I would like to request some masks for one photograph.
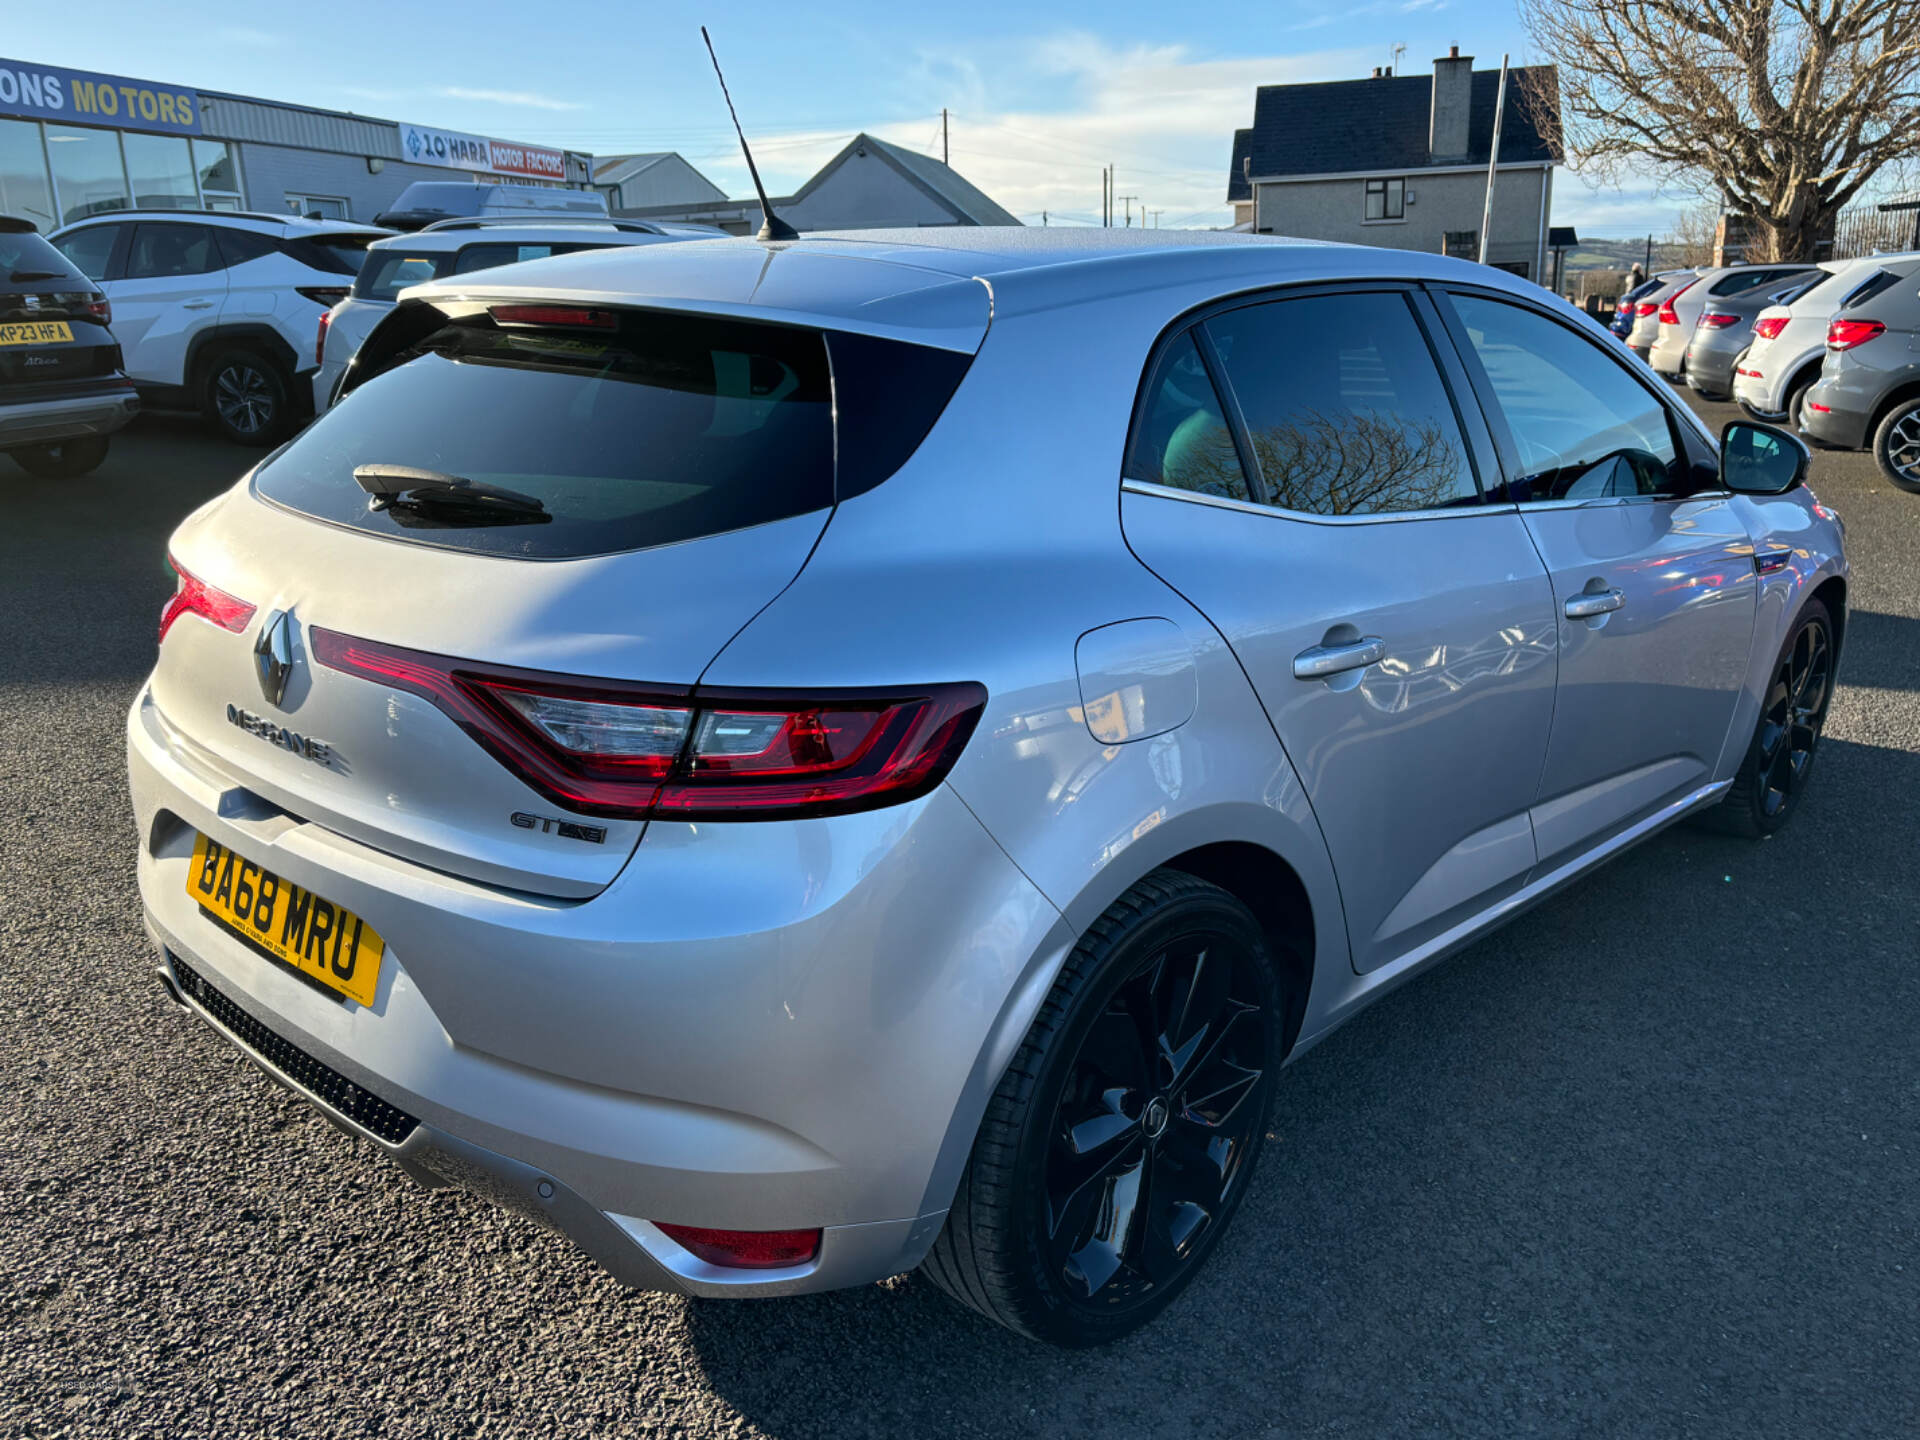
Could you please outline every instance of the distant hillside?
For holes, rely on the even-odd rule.
[[[1565,265],[1567,275],[1590,269],[1627,270],[1633,263],[1646,263],[1647,244],[1644,239],[1632,240],[1584,240],[1579,247],[1567,253]],[[1656,241],[1652,248],[1654,270],[1677,267],[1680,263],[1678,247],[1669,246]]]

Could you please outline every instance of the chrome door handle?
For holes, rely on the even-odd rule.
[[[1325,679],[1345,672],[1365,668],[1385,658],[1386,648],[1383,638],[1369,636],[1350,643],[1315,646],[1301,652],[1293,660],[1293,671],[1296,678],[1304,680]]]
[[[1564,606],[1564,614],[1570,619],[1583,619],[1592,618],[1619,610],[1624,606],[1625,597],[1618,588],[1596,593],[1581,593],[1567,600]]]

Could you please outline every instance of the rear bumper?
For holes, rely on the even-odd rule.
[[[0,448],[51,443],[80,438],[109,435],[124,427],[139,412],[139,399],[129,382],[87,394],[54,399],[32,399],[0,404]]]
[[[1868,431],[1876,396],[1859,391],[1841,381],[1826,377],[1807,391],[1800,428],[1804,434],[1821,445],[1833,448],[1861,449],[1869,442]]]
[[[591,901],[547,900],[470,884],[382,854],[280,812],[269,813],[164,725],[144,691],[128,719],[130,779],[140,843],[138,886],[159,962],[186,1004],[271,1073],[426,1184],[455,1183],[566,1233],[623,1283],[701,1295],[781,1294],[864,1283],[917,1265],[935,1236],[987,1099],[1070,937],[1063,922],[950,791],[869,814],[787,823],[654,826],[620,879]],[[198,909],[184,889],[194,830],[363,917],[389,945],[372,1007],[339,1002],[257,953]],[[822,1227],[822,1249],[811,1264],[775,1272],[708,1266],[667,1239],[654,1220],[746,1230]],[[414,1122],[404,1133],[356,1121],[337,1079]]]
[[[1745,347],[1735,348],[1704,346],[1697,343],[1688,349],[1685,358],[1685,381],[1695,392],[1711,398],[1725,398],[1732,394],[1735,360]]]

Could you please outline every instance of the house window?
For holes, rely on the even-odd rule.
[[[1372,179],[1365,182],[1365,208],[1364,217],[1367,222],[1396,221],[1404,219],[1404,199],[1405,183],[1403,178]]]
[[[305,217],[340,220],[350,219],[348,202],[344,197],[315,195],[295,192],[284,192],[287,206],[292,213]]]

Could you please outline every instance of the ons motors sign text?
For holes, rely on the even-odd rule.
[[[0,113],[60,122],[111,126],[115,128],[181,134],[202,134],[197,93],[189,89],[115,76],[0,59]]]

